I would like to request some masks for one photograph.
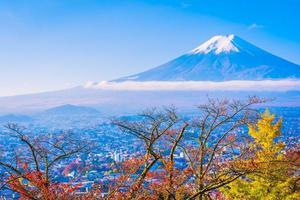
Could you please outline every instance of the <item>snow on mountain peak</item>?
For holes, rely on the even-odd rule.
[[[235,45],[233,41],[235,37],[233,34],[231,34],[226,36],[220,35],[218,35],[213,37],[190,52],[193,54],[207,54],[211,52],[215,53],[216,54],[234,52],[239,52],[239,50],[237,46]]]
[[[300,79],[300,66],[283,59],[257,47],[237,36],[231,35],[224,36],[220,35],[213,37],[195,49],[159,66],[149,70],[115,80],[116,82],[129,81],[218,81],[241,80],[265,80],[296,79]]]

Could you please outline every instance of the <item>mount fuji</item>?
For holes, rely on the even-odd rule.
[[[283,59],[255,46],[235,35],[218,35],[213,37],[193,50],[177,58],[150,70],[140,73],[118,79],[113,81],[119,82],[122,81],[218,81],[241,80],[263,80],[267,79],[271,80],[286,79],[300,79],[300,66]]]
[[[101,111],[101,113],[110,115],[114,113],[134,112],[149,107],[155,107],[165,105],[173,105],[179,108],[189,109],[207,100],[207,96],[215,98],[235,98],[242,99],[246,97],[255,95],[272,99],[277,99],[267,104],[277,106],[300,106],[300,66],[292,63],[269,53],[234,35],[228,35],[226,36],[215,36],[195,49],[167,63],[147,71],[115,80],[111,81],[94,82],[90,82],[85,85],[63,90],[32,94],[4,97],[0,97],[0,114],[35,114],[54,107],[58,107],[63,112],[71,108],[65,104],[71,104],[79,106],[90,106]],[[79,113],[85,113],[85,110],[79,109]]]

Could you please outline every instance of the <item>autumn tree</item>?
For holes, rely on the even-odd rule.
[[[255,171],[240,178],[236,181],[231,183],[223,189],[228,199],[250,199],[248,200],[268,199],[272,200],[277,199],[283,200],[284,199],[300,199],[299,182],[299,149],[297,146],[286,151],[285,145],[282,141],[278,141],[278,138],[281,134],[281,130],[282,118],[275,122],[275,116],[271,114],[268,110],[266,110],[256,124],[249,124],[249,135],[253,138],[253,142],[251,148],[253,155],[248,161],[255,165]]]
[[[150,192],[150,188],[154,185],[147,181],[153,180],[156,172],[151,171],[158,162],[165,165],[163,158],[162,146],[161,140],[164,140],[170,133],[173,129],[177,128],[181,121],[172,107],[163,111],[159,111],[154,109],[143,112],[139,116],[139,120],[134,121],[124,120],[115,120],[112,122],[125,132],[133,135],[142,141],[145,148],[145,154],[140,156],[139,158],[135,158],[121,164],[122,175],[117,182],[119,183],[118,187],[114,188],[113,192],[110,191],[110,195],[113,195],[114,199],[118,194],[118,198],[122,197],[122,199],[137,199],[145,197],[145,195],[150,199],[155,198],[160,195],[155,192],[154,190]],[[183,135],[185,129],[187,125],[186,124],[180,129],[182,130],[179,135]],[[126,188],[125,192],[120,192],[120,188]],[[146,182],[149,187],[144,187]],[[174,151],[169,153],[174,154]]]
[[[7,137],[7,140],[13,140],[16,144],[15,149],[1,149],[5,152],[9,152],[9,155],[1,154],[0,159],[0,169],[2,173],[1,186],[0,184],[1,189],[7,189],[17,193],[21,199],[41,199],[45,200],[64,199],[71,199],[73,192],[77,189],[78,185],[66,184],[55,182],[53,178],[53,168],[62,161],[75,155],[87,150],[87,144],[79,141],[73,137],[71,133],[54,134],[43,134],[35,135],[27,131],[26,129],[15,124],[9,124],[5,126],[8,131],[4,133]]]
[[[265,101],[255,97],[250,97],[247,101],[223,100],[216,100],[210,99],[208,103],[198,107],[198,113],[194,119],[186,119],[178,115],[175,109],[169,108],[163,111],[154,109],[141,114],[138,120],[115,120],[114,123],[125,132],[135,136],[141,141],[145,148],[145,154],[141,155],[140,162],[134,165],[134,170],[121,176],[118,186],[111,190],[109,197],[113,197],[117,194],[118,198],[125,199],[208,199],[215,195],[218,189],[227,185],[248,173],[252,172],[253,168],[245,167],[240,162],[249,155],[248,138],[242,133],[246,125],[257,118],[257,113],[251,106]],[[186,166],[179,166],[180,163],[176,161],[175,156],[179,153],[184,156]],[[126,188],[123,193],[119,188]]]

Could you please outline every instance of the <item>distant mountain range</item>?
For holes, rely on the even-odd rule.
[[[164,64],[144,72],[121,78],[113,81],[198,81],[218,81],[241,80],[288,79],[300,79],[300,66],[283,59],[255,46],[235,35],[229,35],[225,36],[219,35],[213,37],[193,50],[179,57]]]

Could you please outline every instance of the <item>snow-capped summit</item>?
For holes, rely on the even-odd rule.
[[[239,48],[234,44],[234,40],[235,36],[232,34],[226,36],[220,35],[218,35],[213,37],[198,47],[191,51],[192,54],[202,54],[200,53],[206,54],[212,52],[216,54],[234,52],[239,52]]]
[[[219,35],[213,37],[195,49],[177,58],[157,67],[144,72],[121,78],[114,81],[218,81],[241,80],[288,79],[300,79],[300,66],[272,54],[264,50],[259,48],[235,35],[229,35],[225,36]]]

